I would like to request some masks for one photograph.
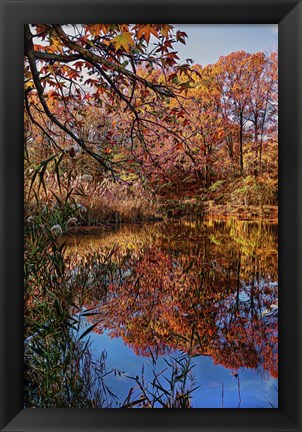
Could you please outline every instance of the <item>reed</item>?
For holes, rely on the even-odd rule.
[[[104,255],[97,257],[91,257],[90,262],[78,267],[78,271],[72,271],[72,265],[65,260],[65,241],[53,233],[49,227],[49,221],[44,213],[39,219],[31,220],[25,224],[24,297],[24,360],[25,364],[24,387],[25,406],[42,408],[55,407],[73,408],[102,407],[108,407],[114,405],[116,398],[105,381],[108,374],[105,363],[106,353],[102,353],[100,358],[96,359],[91,356],[89,333],[93,330],[93,325],[81,333],[81,320],[88,312],[83,312],[85,302],[93,290],[98,290],[99,296],[106,295],[106,280],[111,268],[110,259]],[[97,262],[97,266],[103,275],[101,282],[97,276],[93,280],[89,277],[92,266],[92,261]]]

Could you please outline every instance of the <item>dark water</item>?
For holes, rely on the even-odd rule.
[[[192,394],[191,407],[230,408],[268,408],[278,406],[278,226],[268,222],[252,222],[233,220],[207,220],[202,222],[182,221],[125,226],[118,229],[96,232],[92,235],[74,236],[68,240],[68,255],[81,257],[115,247],[116,251],[112,256],[114,271],[108,281],[107,293],[103,299],[89,299],[86,309],[96,308],[98,315],[87,318],[87,326],[97,322],[91,339],[94,354],[97,358],[105,349],[107,353],[106,366],[113,371],[109,378],[111,390],[124,402],[132,386],[138,393],[137,382],[129,377],[137,377],[149,386],[155,376],[165,369],[160,378],[161,385],[169,386],[168,382],[171,377],[171,364],[177,365],[174,359],[186,361],[186,354],[190,354],[190,372],[186,385],[192,388],[199,386]]]

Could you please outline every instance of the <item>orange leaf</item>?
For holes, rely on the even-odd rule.
[[[121,48],[125,50],[127,52],[129,52],[131,46],[132,46],[135,44],[132,38],[132,33],[130,32],[126,32],[119,35],[118,35],[111,40],[111,42],[115,45],[115,49],[117,50]]]
[[[49,50],[53,51],[51,52],[57,52],[58,50],[61,54],[63,51],[62,44],[59,38],[53,34],[51,34],[49,39],[50,41],[50,45]]]
[[[139,40],[143,37],[147,43],[149,43],[150,37],[151,33],[152,34],[157,38],[159,37],[158,34],[157,30],[151,25],[153,24],[146,24],[139,28],[139,29],[136,36]]]
[[[161,32],[164,37],[167,38],[168,38],[170,30],[174,27],[168,24],[162,24]]]

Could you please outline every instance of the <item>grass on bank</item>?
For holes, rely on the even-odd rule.
[[[62,219],[67,220],[66,215],[77,218],[77,225],[90,226],[101,224],[114,224],[124,222],[134,223],[141,221],[148,221],[157,220],[162,218],[159,209],[158,199],[153,196],[151,192],[146,190],[140,182],[136,181],[131,183],[123,182],[115,182],[111,179],[105,179],[102,181],[94,181],[90,175],[74,177],[64,184],[63,178],[59,183],[54,175],[47,174],[43,180],[45,188],[39,185],[31,189],[29,184],[25,187],[26,197],[25,209],[28,216],[34,217],[40,213],[48,213],[49,217],[53,217],[53,223],[61,225]]]
[[[70,179],[61,179],[59,184],[55,175],[47,174],[43,180],[45,188],[40,184],[31,190],[25,205],[27,216],[33,218],[42,213],[47,214],[48,219],[52,219],[53,225],[59,224],[64,231],[68,227],[64,225],[70,218],[76,218],[72,225],[85,226],[93,226],[103,224],[134,223],[144,221],[153,221],[172,218],[202,218],[207,214],[227,216],[235,216],[239,218],[260,218],[277,219],[278,182],[265,174],[257,177],[249,176],[240,178],[228,183],[222,180],[217,181],[207,188],[200,188],[196,192],[184,191],[181,196],[157,196],[149,190],[138,180],[131,182],[116,182],[108,178],[101,181],[94,181],[91,175],[76,176]],[[28,184],[25,191],[29,192],[30,188]]]

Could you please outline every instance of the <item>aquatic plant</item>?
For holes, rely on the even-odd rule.
[[[166,365],[165,369],[157,370],[158,352],[150,349],[150,355],[152,359],[152,380],[148,379],[144,377],[145,368],[144,364],[140,376],[130,377],[137,385],[131,388],[122,406],[124,408],[130,408],[134,407],[143,408],[193,408],[191,400],[194,391],[201,387],[196,385],[193,369],[194,370],[193,358],[190,354],[180,353],[169,356],[163,359]]]

